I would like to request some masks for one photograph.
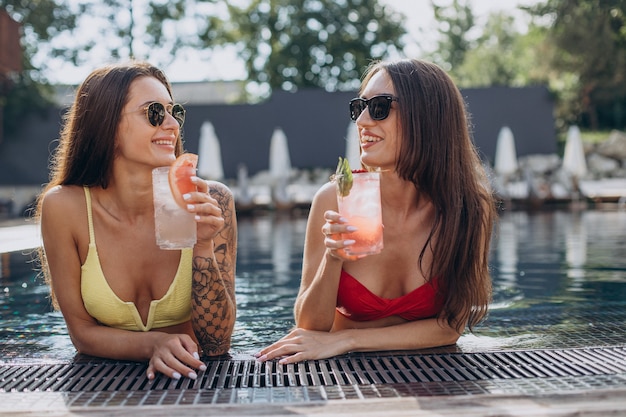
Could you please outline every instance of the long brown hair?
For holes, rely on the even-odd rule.
[[[398,99],[399,125],[403,139],[397,155],[396,171],[400,177],[413,183],[420,193],[427,195],[435,206],[435,220],[427,242],[420,250],[419,262],[422,269],[422,261],[427,248],[431,247],[434,255],[431,270],[424,272],[426,276],[437,277],[440,295],[444,300],[443,313],[449,325],[459,328],[464,322],[469,325],[470,330],[486,316],[492,290],[488,259],[493,226],[497,215],[495,201],[483,166],[471,138],[469,114],[461,93],[448,75],[439,66],[413,58],[390,62],[374,62],[367,70],[362,83],[362,89],[376,72],[385,71],[391,79]]]
[[[61,130],[59,144],[52,157],[50,171],[50,180],[38,197],[35,219],[40,221],[43,197],[49,189],[59,185],[100,186],[107,189],[111,175],[116,146],[116,134],[124,106],[127,104],[129,88],[134,80],[141,77],[154,77],[165,86],[171,99],[172,95],[171,86],[165,74],[159,69],[146,62],[131,62],[131,63],[106,66],[93,71],[78,88],[73,103],[63,118],[63,126]],[[47,263],[44,251],[40,247],[39,257],[45,278],[49,282]],[[183,149],[182,136],[178,137],[175,154],[180,155]]]
[[[78,88],[74,102],[65,115],[59,145],[54,154],[51,167],[51,180],[47,188],[59,185],[99,186],[107,188],[112,167],[114,156],[116,134],[122,111],[128,100],[128,93],[130,86],[135,79],[147,76],[157,78],[166,88],[171,98],[172,94],[170,83],[161,70],[145,62],[138,62],[130,64],[108,66],[94,70]],[[179,137],[176,154],[181,154],[182,144]]]

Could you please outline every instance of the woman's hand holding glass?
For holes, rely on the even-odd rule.
[[[351,261],[365,257],[366,255],[349,255],[345,252],[345,248],[355,244],[355,240],[342,238],[347,234],[349,234],[358,230],[355,226],[348,224],[348,220],[340,215],[337,211],[329,210],[324,213],[325,223],[322,228],[322,232],[324,236],[324,244],[327,249],[327,252],[332,256],[339,259]]]
[[[222,210],[216,200],[208,192],[209,187],[208,182],[198,177],[193,176],[191,180],[197,188],[197,191],[183,195],[183,199],[186,201],[188,210],[194,214],[198,226],[197,233],[197,245],[201,245],[208,242],[211,242],[224,227],[224,220]]]

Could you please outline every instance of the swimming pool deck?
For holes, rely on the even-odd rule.
[[[0,365],[0,414],[35,416],[47,415],[60,416],[80,415],[109,416],[127,415],[286,416],[290,415],[333,416],[597,416],[626,415],[626,346],[612,348],[544,349],[482,353],[435,353],[401,352],[385,354],[352,354],[326,360],[310,361],[295,365],[281,366],[274,362],[262,364],[247,356],[207,361],[208,369],[195,381],[186,379],[175,381],[161,377],[152,382],[146,381],[144,364],[81,358],[71,363],[25,363]]]
[[[5,253],[26,251],[35,248],[40,245],[41,239],[38,225],[35,224],[30,220],[18,218],[16,219],[0,221],[0,254]]]
[[[309,361],[296,365],[280,366],[275,362],[262,364],[246,353],[234,353],[232,357],[207,360],[208,369],[195,381],[187,379],[176,381],[161,377],[150,383],[145,377],[145,364],[104,360],[78,356],[72,361],[49,361],[44,359],[10,357],[10,341],[0,341],[0,415],[37,416],[115,416],[136,415],[171,416],[390,416],[626,416],[626,305],[626,301],[597,305],[548,307],[507,311],[495,310],[477,332],[477,336],[455,346],[420,351],[379,353],[355,353],[325,360]],[[0,253],[5,267],[20,268],[40,241],[38,227],[19,220],[0,228]],[[502,341],[501,345],[478,342],[482,339]],[[541,337],[528,337],[528,329]]]
[[[13,407],[10,401],[0,415],[40,416],[138,416],[149,415],[157,417],[186,416],[270,416],[274,417],[293,416],[316,416],[393,417],[452,416],[456,417],[493,416],[527,417],[533,416],[568,417],[600,417],[623,416],[625,411],[623,398],[626,397],[626,390],[598,390],[591,393],[576,392],[559,394],[548,394],[537,396],[519,396],[504,394],[444,397],[430,397],[365,400],[323,401],[300,404],[197,405],[178,406],[156,405],[147,405],[140,408],[135,407],[113,406],[98,410],[87,407],[74,407],[70,409],[58,405],[63,402],[62,398],[50,399],[41,407],[30,408],[31,412]],[[32,403],[33,394],[23,394],[19,401]],[[18,394],[9,394],[15,399]]]

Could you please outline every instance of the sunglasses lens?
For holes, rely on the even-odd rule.
[[[155,102],[149,105],[147,109],[147,118],[151,125],[155,127],[159,126],[163,123],[165,116],[165,107],[161,103]]]
[[[185,110],[182,105],[178,104],[174,104],[172,108],[172,112],[171,113],[173,117],[177,120],[178,124],[182,127],[184,123],[185,119]]]
[[[350,101],[350,115],[352,120],[356,121],[363,111],[368,107],[369,114],[372,119],[378,121],[386,119],[389,115],[391,107],[391,103],[394,99],[390,96],[383,95],[381,96],[375,96],[367,100],[360,98],[355,98]]]
[[[357,119],[367,106],[367,101],[361,98],[355,98],[350,101],[350,115],[352,120],[356,122]]]
[[[147,117],[150,124],[155,127],[160,126],[164,122],[166,111],[166,109],[164,105],[158,102],[152,102],[147,108]],[[185,120],[185,110],[182,105],[178,104],[174,104],[171,110],[171,114],[182,128]]]
[[[390,110],[391,101],[389,97],[383,96],[380,96],[371,98],[368,104],[369,113],[373,120],[382,120],[388,117]]]

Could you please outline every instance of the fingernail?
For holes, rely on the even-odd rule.
[[[197,379],[197,374],[194,372],[190,372],[188,375],[189,378],[193,380]]]
[[[177,372],[175,372],[172,374],[172,378],[176,380],[179,380],[181,378],[181,374]]]
[[[201,180],[199,177],[195,176],[191,176],[190,179],[193,182],[197,182]]]
[[[343,241],[344,245],[353,245],[355,242],[355,240],[348,239]]]
[[[257,359],[262,362],[266,361],[267,359],[267,355],[263,355],[257,358]]]
[[[189,193],[187,193],[182,196],[185,201],[189,200],[191,198],[191,194]]]
[[[197,352],[193,352],[193,357],[197,360],[199,360],[199,354]]]
[[[349,221],[344,217],[340,217],[339,220],[339,222],[343,223],[347,223]]]
[[[195,215],[194,218],[197,222],[198,221],[202,218],[198,215]]]
[[[259,352],[257,352],[252,355],[256,358],[257,358],[261,356],[261,353]]]
[[[147,377],[149,380],[153,380],[154,379],[154,375],[153,373],[149,373],[148,372]]]
[[[347,226],[346,229],[346,231],[351,232],[357,231],[358,229],[357,227],[353,226]]]
[[[193,204],[188,204],[187,207],[188,210],[194,210],[194,208],[195,208]]]
[[[207,370],[207,366],[203,364],[202,365],[201,364],[199,368],[201,371],[205,371]]]

